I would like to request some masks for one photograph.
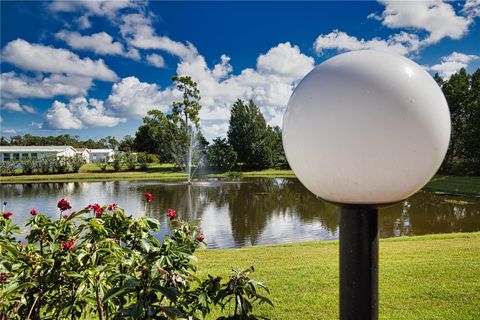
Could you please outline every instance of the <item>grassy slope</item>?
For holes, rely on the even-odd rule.
[[[127,172],[129,171],[113,172],[111,167],[108,172],[101,172],[99,168],[93,164],[87,164],[82,167],[79,173],[56,174],[38,175],[21,175],[0,177],[0,183],[16,183],[39,182],[53,182],[76,181],[96,181],[119,180],[169,180],[176,179],[178,180],[186,178],[185,172],[179,170],[170,164],[157,164],[149,167],[145,172],[141,171]],[[243,177],[296,177],[291,170],[266,169],[266,170],[253,171],[243,173]],[[210,177],[223,177],[224,173],[214,173],[207,175]]]
[[[110,171],[106,173],[100,171],[100,170],[95,164],[87,164],[82,167],[80,173],[37,175],[24,175],[0,177],[0,183],[16,183],[39,182],[89,181],[128,180],[178,180],[187,178],[185,173],[175,168],[170,164],[157,164],[150,167],[144,172],[140,171],[132,172],[114,172]],[[424,189],[431,191],[453,194],[458,194],[480,196],[480,177],[437,176],[428,183]],[[252,171],[242,173],[243,177],[281,177],[286,178],[295,177],[294,173],[290,170],[274,169],[268,169],[264,170]],[[207,177],[223,177],[224,173],[211,173]]]
[[[449,193],[454,194],[458,194],[473,195],[480,196],[480,176],[472,177],[450,176],[435,176],[425,187],[424,189],[430,191]]]
[[[480,319],[480,233],[470,233],[397,238],[380,240],[380,319]],[[338,319],[338,241],[267,246],[259,246],[240,249],[218,250],[203,250],[198,253],[200,263],[198,272],[204,277],[207,269],[213,275],[227,276],[231,267],[245,268],[253,264],[256,269],[253,277],[267,284],[271,291],[270,297],[276,305],[273,309],[267,306],[256,309],[259,314],[276,319]]]

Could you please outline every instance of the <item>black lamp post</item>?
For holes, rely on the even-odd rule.
[[[306,75],[291,95],[283,120],[283,143],[288,162],[298,178],[308,189],[321,198],[340,205],[340,319],[345,320],[378,319],[378,210],[380,206],[402,201],[423,187],[437,171],[447,151],[450,135],[450,117],[447,103],[441,90],[431,76],[419,65],[405,57],[376,51],[362,50],[342,54],[327,60]]]

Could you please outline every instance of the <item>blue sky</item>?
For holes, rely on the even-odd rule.
[[[110,135],[120,138],[128,134],[134,134],[144,115],[152,106],[167,112],[172,101],[178,100],[178,93],[171,85],[170,78],[176,74],[190,75],[198,82],[202,97],[201,123],[203,132],[209,138],[226,135],[230,106],[238,98],[255,100],[271,125],[281,125],[283,111],[294,87],[312,68],[332,56],[345,51],[367,49],[387,51],[407,56],[423,66],[432,74],[436,72],[447,78],[462,67],[472,71],[480,66],[480,0],[471,0],[464,2],[389,2],[385,1],[353,2],[245,2],[63,1],[35,2],[1,1],[1,131],[4,136],[15,134],[55,135],[67,133],[95,139]]]

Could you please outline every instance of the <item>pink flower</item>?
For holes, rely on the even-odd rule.
[[[153,199],[153,197],[151,193],[147,192],[144,193],[144,198],[147,203],[150,203]]]
[[[8,212],[3,212],[2,214],[3,218],[8,219],[14,214],[11,212],[6,211]]]
[[[114,203],[113,203],[109,205],[108,206],[108,210],[111,211],[112,211],[118,208],[118,204]]]
[[[174,220],[175,219],[177,215],[175,210],[171,209],[168,209],[167,217],[171,218],[170,219],[170,220]]]
[[[59,199],[57,206],[60,210],[60,211],[64,211],[68,210],[72,208],[69,201],[63,198],[60,201]]]
[[[69,251],[75,246],[75,242],[73,241],[68,241],[66,242],[62,242],[61,245],[61,249],[65,251]]]
[[[201,234],[197,237],[197,239],[199,242],[203,242],[205,238],[204,234],[203,233],[199,233]]]
[[[30,213],[33,217],[34,216],[38,214],[38,211],[35,209],[31,209]]]
[[[68,219],[68,215],[64,214],[66,215],[63,215],[63,219],[66,220]]]

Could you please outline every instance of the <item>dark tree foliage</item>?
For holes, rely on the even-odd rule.
[[[225,169],[229,169],[233,168],[236,164],[237,160],[237,154],[233,148],[228,142],[227,139],[218,137],[213,139],[213,143],[209,146],[207,154],[207,159],[208,163],[211,167],[215,167]]]
[[[185,132],[183,126],[179,126],[170,115],[166,115],[159,110],[154,109],[149,111],[147,116],[143,118],[143,124],[137,130],[132,146],[134,150],[158,155],[160,162],[167,163],[176,163],[180,165],[184,164],[187,145]],[[193,158],[193,162],[198,162],[201,156],[208,145],[208,143],[200,131],[196,131],[195,137],[200,153],[197,152]]]
[[[120,142],[118,147],[119,151],[128,152],[133,152],[137,151],[135,148],[135,138],[130,135],[126,135]]]
[[[281,133],[280,128],[272,128],[268,126],[262,113],[252,100],[247,103],[239,99],[234,104],[232,108],[228,133],[228,142],[237,153],[239,162],[244,164],[248,168],[265,168],[274,166],[278,161],[279,157],[283,154],[283,149],[281,146]]]
[[[134,148],[135,150],[158,155],[161,162],[174,162],[175,159],[174,154],[175,151],[179,133],[178,127],[159,110],[154,109],[149,111],[147,116],[143,118],[143,124],[138,129],[135,135],[134,142]]]
[[[449,106],[451,116],[452,128],[451,138],[449,148],[445,159],[440,170],[442,174],[469,175],[480,175],[480,69],[477,69],[473,74],[469,75],[463,67],[459,72],[451,76],[450,79],[443,79],[437,74],[434,78],[440,86],[445,96]]]

